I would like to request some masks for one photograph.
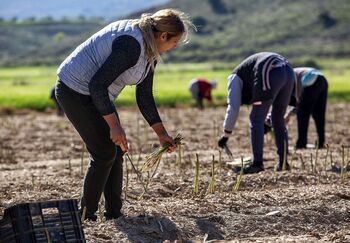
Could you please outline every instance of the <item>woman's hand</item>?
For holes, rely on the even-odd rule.
[[[170,153],[174,151],[175,151],[176,147],[175,143],[172,137],[168,135],[168,134],[166,130],[161,122],[160,122],[152,125],[153,130],[155,131],[158,136],[160,143],[163,146],[167,144],[171,145],[170,146],[168,149],[169,154]]]
[[[114,127],[110,129],[110,137],[113,142],[117,145],[121,147],[121,148],[124,153],[128,151],[128,145],[126,136],[125,132],[123,128],[119,126],[114,126]]]
[[[158,136],[159,138],[160,144],[163,146],[167,144],[170,144],[170,148],[169,146],[168,151],[170,153],[175,151],[176,149],[176,145],[172,137],[167,134],[162,134]]]
[[[125,132],[123,128],[121,127],[120,122],[118,118],[116,113],[113,113],[103,116],[109,126],[110,130],[110,138],[116,145],[120,146],[123,153],[126,153],[128,150],[128,146]]]

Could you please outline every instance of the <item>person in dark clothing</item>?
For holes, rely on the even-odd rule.
[[[211,91],[217,87],[217,83],[215,79],[209,82],[208,80],[201,78],[197,78],[199,79],[194,79],[190,81],[189,90],[192,96],[192,98],[196,101],[197,107],[200,109],[204,109],[203,100],[204,99],[208,100],[209,103],[212,104],[212,98]]]
[[[297,92],[299,99],[296,112],[297,116],[298,132],[298,138],[296,144],[296,148],[299,149],[306,148],[307,142],[307,135],[310,116],[312,116],[314,120],[316,126],[316,130],[318,135],[318,140],[315,144],[320,148],[324,147],[325,143],[325,118],[327,99],[328,88],[328,84],[327,80],[322,73],[318,70],[313,68],[307,67],[299,67],[294,69],[295,74],[297,82],[298,92]]]
[[[219,147],[224,148],[235,125],[241,104],[252,105],[252,109],[250,113],[250,133],[253,156],[253,161],[251,165],[243,168],[239,168],[238,172],[243,169],[244,174],[253,173],[257,173],[264,170],[263,161],[264,123],[270,107],[272,106],[272,112],[271,119],[274,130],[278,156],[279,160],[275,168],[278,171],[282,170],[283,161],[286,160],[287,169],[290,169],[287,160],[284,156],[286,149],[288,152],[288,135],[283,116],[290,101],[290,97],[292,93],[294,84],[294,73],[292,68],[286,59],[279,54],[268,52],[262,52],[253,55],[247,58],[236,67],[228,78],[228,96],[227,100],[228,104],[225,119],[223,126],[223,134],[217,143]]]
[[[63,62],[57,71],[56,96],[66,115],[78,132],[85,143],[91,159],[84,180],[81,208],[86,210],[86,219],[96,220],[96,213],[102,192],[104,192],[105,202],[105,216],[108,220],[121,216],[122,201],[121,199],[123,174],[122,165],[124,153],[128,151],[128,144],[126,135],[113,103],[115,99],[126,85],[136,85],[136,99],[141,113],[157,135],[161,145],[172,144],[168,152],[173,152],[176,147],[172,138],[164,127],[157,110],[152,91],[154,70],[156,63],[160,58],[160,54],[175,48],[180,41],[186,41],[188,36],[188,27],[193,26],[187,15],[180,11],[169,9],[165,9],[152,14],[143,14],[139,19],[129,20],[122,20],[111,23],[93,35],[87,40],[76,48]]]
[[[57,100],[55,94],[55,87],[53,87],[50,92],[50,99],[53,101],[55,105],[56,113],[59,116],[63,116],[64,114],[64,112]]]

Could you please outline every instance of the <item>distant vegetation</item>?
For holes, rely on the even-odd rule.
[[[191,79],[197,77],[203,77],[209,79],[216,79],[218,82],[218,88],[212,92],[217,105],[226,105],[227,83],[226,79],[232,70],[235,64],[219,63],[204,63],[202,64],[161,64],[157,67],[154,85],[154,93],[157,104],[161,106],[188,106],[193,104],[188,89],[188,84]],[[53,102],[49,98],[50,90],[54,86],[56,75],[55,75],[57,67],[41,67],[20,67],[4,68],[0,69],[0,109],[9,108],[9,110],[27,108],[38,110],[44,110],[53,106]],[[322,71],[326,76],[329,81],[329,96],[331,101],[350,101],[350,63],[348,59],[342,60],[320,60],[319,63]],[[123,91],[117,101],[117,107],[124,106],[132,106],[136,105],[135,96],[135,87],[128,86]]]
[[[198,28],[198,32],[194,34],[191,42],[164,56],[165,62],[235,62],[255,52],[264,51],[273,51],[281,53],[296,63],[310,62],[316,65],[320,58],[350,58],[350,1],[344,0],[251,0],[174,0],[167,4],[145,11],[152,12],[160,8],[172,7],[180,9],[190,14]],[[0,66],[37,65],[57,65],[79,44],[93,33],[107,24],[102,18],[88,19],[82,16],[72,20],[67,19],[55,20],[49,17],[41,19],[30,18],[20,21],[13,19],[8,21],[0,20]],[[134,13],[131,17],[138,17],[141,13]]]
[[[105,24],[103,18],[95,18],[87,19],[82,16],[75,19],[63,19],[58,21],[48,17],[40,19],[30,18],[19,21],[15,18],[7,21],[0,19],[0,66],[51,65],[56,65],[65,58],[67,54],[73,50],[82,40],[86,38],[94,31],[95,31]]]

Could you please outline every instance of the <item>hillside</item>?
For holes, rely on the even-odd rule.
[[[180,9],[190,14],[198,28],[198,32],[193,35],[191,42],[164,56],[165,61],[178,62],[227,61],[237,60],[257,51],[275,51],[294,59],[340,57],[350,57],[350,1],[344,0],[262,0],[258,1],[252,0],[173,0],[168,3],[152,9],[144,10],[146,12],[152,12],[158,9],[170,7]],[[96,30],[102,27],[105,23],[93,21],[82,21],[75,23],[25,24],[0,24],[0,65],[10,65],[59,63],[73,48]],[[140,13],[135,13],[129,17],[139,16]]]
[[[67,54],[73,50],[82,40],[86,38],[95,30],[99,29],[103,25],[97,22],[71,23],[61,23],[51,22],[53,23],[19,24],[13,24],[0,26],[0,65],[5,66],[32,65],[40,65],[45,64],[50,65],[55,64],[64,59]]]
[[[258,51],[269,50],[278,52],[292,58],[311,57],[350,57],[350,51],[350,1],[344,0],[262,0],[258,1],[252,0],[211,0],[201,1],[173,0],[167,7],[178,8],[190,13],[199,30],[193,38],[192,43],[171,54],[169,58],[176,60],[200,61],[205,60],[220,60],[229,61]]]
[[[110,19],[145,8],[168,2],[168,0],[131,0],[133,1],[125,0],[104,0],[98,2],[94,0],[62,0],[58,1],[36,0],[1,0],[0,5],[0,17],[4,19],[12,19],[10,18],[24,19],[32,17],[39,18],[50,16],[56,19],[64,17],[68,18],[77,16],[94,17],[100,17],[102,16],[106,19]]]

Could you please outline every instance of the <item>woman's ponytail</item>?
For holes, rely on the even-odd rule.
[[[147,13],[141,15],[139,19],[134,20],[133,24],[138,27],[139,27],[142,33],[144,42],[146,56],[153,69],[155,61],[160,61],[160,54],[157,48],[155,37],[155,32],[166,32],[168,37],[169,38],[180,35],[182,35],[182,41],[187,43],[189,38],[188,33],[189,26],[196,28],[191,21],[188,15],[180,11],[172,9],[164,9],[158,11],[152,15]]]

